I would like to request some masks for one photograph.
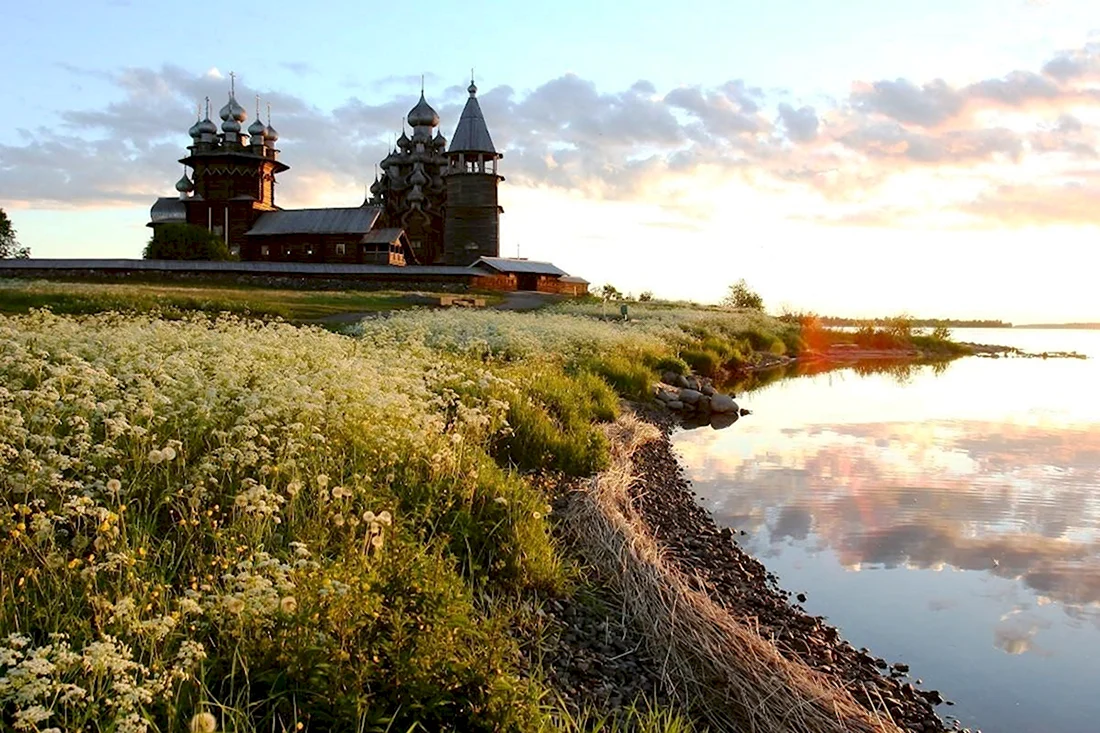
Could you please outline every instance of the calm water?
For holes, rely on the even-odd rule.
[[[882,374],[863,376],[849,370],[783,380],[742,395],[739,401],[755,413],[724,430],[705,428],[680,432],[673,438],[697,491],[720,525],[745,530],[744,545],[777,573],[784,588],[808,593],[807,611],[828,617],[854,645],[911,665],[912,675],[957,704],[938,708],[968,726],[1001,733],[1100,732],[1100,339],[1100,331],[956,330],[957,339],[1012,345],[1034,351],[1077,350],[1090,360],[960,359],[938,373],[926,366],[905,377]]]

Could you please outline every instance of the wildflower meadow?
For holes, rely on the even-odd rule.
[[[551,507],[531,475],[591,476],[607,464],[607,445],[596,423],[615,419],[621,395],[638,395],[693,342],[729,337],[740,326],[704,321],[677,324],[668,313],[617,324],[567,309],[540,314],[416,311],[365,321],[351,336],[234,316],[54,315],[47,311],[0,317],[0,646],[0,727],[21,731],[195,731],[548,730],[553,699],[535,671],[521,669],[517,615],[535,610],[541,598],[567,592],[579,573],[550,534]]]

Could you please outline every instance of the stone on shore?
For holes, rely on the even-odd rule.
[[[737,403],[730,396],[719,393],[716,393],[710,397],[710,407],[713,412],[722,413],[734,413],[739,411]]]
[[[668,408],[674,410],[684,410],[684,402],[678,400],[673,400],[666,403]]]
[[[694,405],[704,398],[703,393],[694,389],[686,388],[680,390],[679,396],[681,401],[688,404]]]

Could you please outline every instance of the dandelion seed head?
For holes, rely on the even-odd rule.
[[[193,716],[189,724],[190,733],[214,733],[217,728],[217,722],[214,716],[208,712],[200,712]]]
[[[150,450],[147,456],[147,460],[152,464],[156,465],[164,461],[164,454],[160,450],[154,449]]]
[[[177,454],[175,449],[170,445],[162,449],[162,453],[163,457],[166,461],[170,461],[176,458]]]
[[[109,492],[114,493],[118,493],[121,489],[121,481],[117,479],[111,479],[107,481],[106,487]]]
[[[292,596],[286,596],[280,599],[280,610],[285,614],[292,614],[297,610],[298,604],[296,599]]]

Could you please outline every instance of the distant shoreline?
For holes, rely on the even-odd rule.
[[[1014,329],[1045,329],[1068,330],[1100,330],[1100,323],[1055,323],[1051,324],[1024,324],[1013,326]]]

